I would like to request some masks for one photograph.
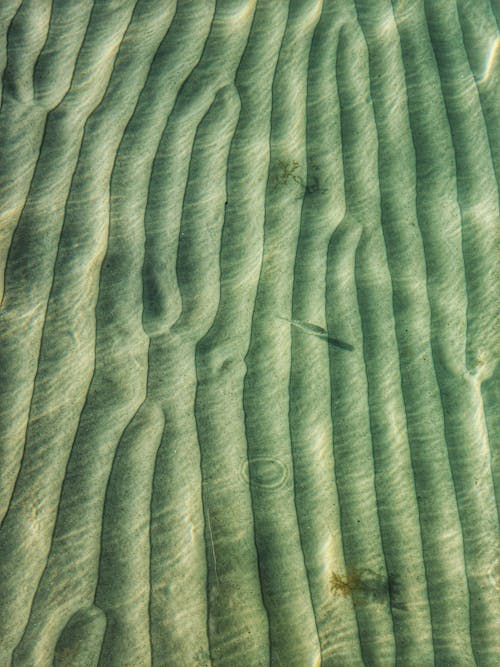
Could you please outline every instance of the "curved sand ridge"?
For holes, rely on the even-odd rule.
[[[0,333],[0,666],[280,666],[498,666],[498,518],[493,479],[497,342],[495,322],[498,293],[498,27],[488,0],[272,0],[79,0],[7,0],[0,6],[2,93],[0,112],[0,259],[2,266]]]

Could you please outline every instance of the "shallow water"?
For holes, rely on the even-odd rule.
[[[5,0],[0,7],[2,94],[0,112],[0,290],[0,667],[62,666],[93,667],[309,666],[496,667],[499,663],[498,517],[495,490],[498,268],[498,18],[487,0],[177,0],[94,0],[38,2]]]

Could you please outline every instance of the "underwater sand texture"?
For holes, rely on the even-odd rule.
[[[498,306],[499,42],[495,2],[473,0],[2,0],[0,4],[0,295],[0,667],[314,667],[499,667],[499,531],[494,479],[498,400]]]

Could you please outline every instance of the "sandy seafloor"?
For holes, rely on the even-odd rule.
[[[262,667],[498,667],[500,661],[498,518],[495,491],[495,388],[498,396],[498,304],[499,42],[494,0],[88,0],[2,0],[0,4],[0,277],[0,667]]]

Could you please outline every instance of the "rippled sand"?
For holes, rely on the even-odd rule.
[[[493,481],[498,430],[495,414],[498,288],[499,46],[496,20],[488,0],[77,0],[2,0],[0,7],[0,263],[0,667],[202,667],[331,667],[496,667],[500,664],[499,623],[498,515]]]

